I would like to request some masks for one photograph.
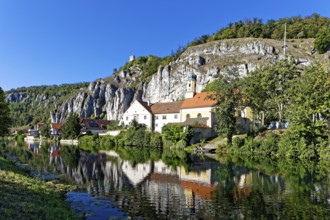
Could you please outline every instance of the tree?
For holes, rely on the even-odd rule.
[[[330,28],[328,27],[323,27],[318,31],[314,44],[315,49],[320,53],[322,54],[326,52],[330,47]]]
[[[71,115],[64,124],[62,128],[61,133],[62,137],[68,139],[76,139],[80,133],[81,125],[80,125],[78,116],[75,113],[72,117]]]
[[[209,98],[214,99],[218,102],[217,103],[214,110],[218,121],[218,125],[217,130],[219,134],[227,135],[227,142],[230,146],[232,143],[232,138],[235,133],[236,129],[236,112],[240,109],[243,104],[243,97],[242,93],[240,89],[241,85],[241,80],[239,77],[238,69],[232,69],[228,75],[220,75],[218,79],[215,82],[210,88],[212,88],[214,92]]]
[[[292,62],[286,60],[282,60],[273,65],[264,67],[256,70],[256,71],[249,73],[247,77],[244,82],[244,91],[248,99],[248,103],[258,112],[262,111],[271,115],[271,112],[274,112],[277,119],[281,123],[284,119],[284,114],[289,98],[287,92],[292,83],[296,78],[299,75],[295,66]]]
[[[330,73],[325,71],[320,65],[313,65],[305,69],[304,73],[292,86],[290,90],[291,94],[291,103],[287,112],[287,116],[291,123],[289,127],[289,132],[296,134],[297,137],[302,138],[306,141],[307,146],[315,146],[324,140],[328,140],[330,136],[330,130],[329,126],[330,118]]]
[[[8,133],[8,129],[10,125],[11,120],[10,119],[9,115],[10,113],[8,105],[5,101],[5,94],[1,87],[0,88],[0,136],[3,136],[7,134]]]
[[[50,138],[50,126],[48,123],[44,125],[40,128],[40,132],[43,137]]]

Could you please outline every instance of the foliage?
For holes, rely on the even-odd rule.
[[[13,94],[18,94],[23,97],[24,97],[24,101],[20,102],[10,102],[9,107],[11,112],[10,117],[12,120],[12,126],[19,126],[23,125],[34,124],[38,122],[47,122],[49,119],[49,111],[53,111],[56,110],[56,106],[58,106],[75,94],[83,89],[87,89],[89,83],[78,83],[76,84],[68,84],[48,86],[41,86],[23,87],[11,90],[6,92],[6,95]]]
[[[329,27],[330,23],[330,19],[326,17],[322,17],[318,14],[314,14],[304,18],[297,16],[286,18],[282,18],[276,21],[271,19],[264,24],[261,19],[253,18],[252,20],[248,19],[242,20],[234,23],[230,23],[227,27],[221,29],[211,37],[209,37],[213,40],[219,40],[233,38],[245,38],[250,37],[261,38],[282,39],[284,35],[284,24],[288,25],[287,26],[287,39],[298,38],[315,38],[319,30],[323,27]]]
[[[165,139],[171,141],[172,143],[176,143],[180,141],[181,145],[182,146],[186,146],[186,144],[190,139],[192,134],[191,133],[191,129],[188,127],[187,127],[180,125],[174,125],[168,124],[164,126],[163,125],[162,132],[163,134]]]
[[[1,87],[0,88],[0,136],[3,136],[8,133],[8,129],[10,124],[10,116],[9,118],[10,113],[7,102],[6,104],[5,101],[5,94]]]
[[[43,137],[50,138],[50,129],[51,129],[49,124],[48,123],[44,125],[40,128],[40,133]]]
[[[314,44],[316,50],[320,53],[325,53],[330,47],[330,25],[326,26],[328,27],[324,27],[319,30],[316,36],[316,38]]]
[[[291,102],[287,114],[288,119],[291,123],[289,127],[289,130],[292,135],[305,139],[307,145],[316,146],[324,140],[328,140],[330,135],[330,128],[329,124],[330,118],[330,73],[325,71],[320,65],[313,65],[307,68],[306,68],[302,76],[295,81],[291,88]]]
[[[154,132],[156,133],[152,133],[151,135],[150,142],[150,146],[154,148],[161,148],[163,147],[162,136],[160,133]]]
[[[139,79],[143,81],[148,79],[148,77],[156,73],[157,73],[159,66],[165,66],[175,59],[175,57],[173,56],[169,56],[162,58],[157,57],[157,56],[150,55],[148,56],[141,56],[134,60],[130,62],[128,62],[123,66],[119,69],[122,70],[126,70],[134,66],[138,67],[143,73],[142,77]],[[136,84],[139,82],[135,82]]]
[[[239,78],[239,74],[237,69],[230,70],[228,75],[220,75],[212,87],[214,93],[211,94],[209,98],[214,99],[218,102],[215,106],[214,111],[216,115],[218,123],[217,128],[218,134],[227,136],[227,142],[230,146],[232,143],[232,138],[235,133],[236,129],[236,113],[243,105],[243,95],[240,88],[241,86],[241,79]]]
[[[112,120],[114,121],[111,121],[111,123],[107,125],[107,130],[111,130],[109,131],[114,130],[122,129],[122,126],[119,125],[120,121],[116,120]]]
[[[76,139],[80,133],[81,125],[80,125],[78,116],[74,114],[74,115],[69,117],[65,123],[64,123],[62,128],[61,133],[62,138],[67,139]]]
[[[292,84],[296,79],[299,75],[296,68],[292,62],[286,60],[282,60],[273,65],[260,68],[253,72],[249,73],[243,84],[243,90],[247,98],[248,102],[247,104],[257,111],[258,113],[263,112],[266,116],[270,117],[269,120],[274,118],[281,122],[284,120],[284,113],[288,104],[289,100],[289,96],[288,91]]]

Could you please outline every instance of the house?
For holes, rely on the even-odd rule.
[[[214,125],[216,120],[215,114],[212,111],[213,106],[216,104],[216,100],[212,99],[209,98],[210,93],[208,92],[202,92],[196,94],[191,98],[186,99],[184,100],[180,110],[180,116],[182,120],[183,124],[190,125],[195,123],[197,125],[205,125],[211,128],[215,126]]]
[[[162,127],[167,124],[170,123],[177,123],[181,122],[180,112],[180,108],[183,102],[181,101],[177,101],[179,102],[156,103],[150,106],[152,114],[153,114],[154,122],[154,131],[158,132],[162,132]]]
[[[150,107],[148,103],[139,100],[135,100],[133,103],[126,111],[123,115],[121,122],[121,123],[125,125],[129,125],[131,121],[135,120],[136,121],[141,124],[145,124],[147,128],[151,131],[153,130],[153,123],[152,112]]]
[[[80,118],[81,132],[83,134],[90,133],[94,134],[95,133],[101,133],[106,132],[107,128],[107,127],[111,122],[112,121],[96,119]]]
[[[51,136],[57,138],[55,137],[59,137],[61,132],[62,124],[58,123],[51,123]]]
[[[203,139],[207,139],[216,135],[215,129],[217,121],[215,113],[212,110],[217,103],[217,101],[211,97],[212,93],[208,92],[204,92],[196,93],[196,86],[197,78],[195,74],[191,73],[188,78],[185,97],[184,101],[176,102],[157,103],[150,105],[146,102],[136,100],[127,110],[124,114],[122,120],[123,124],[127,125],[134,119],[139,123],[145,124],[150,131],[154,131],[161,132],[164,125],[169,124],[177,124],[191,126],[194,131],[194,137],[191,141],[191,144],[195,143]],[[240,129],[240,132],[244,133],[248,131],[250,126],[250,119],[246,117],[251,114],[247,107],[245,110],[237,115],[237,124]]]

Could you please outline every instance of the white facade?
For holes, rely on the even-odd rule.
[[[151,113],[140,101],[136,100],[133,103],[127,110],[123,115],[121,123],[122,123],[125,125],[129,125],[132,120],[133,122],[134,118],[138,123],[143,124],[145,124],[150,131],[152,128],[152,115]]]
[[[177,123],[181,122],[181,120],[180,113],[170,113],[166,114],[154,114],[154,131],[162,133],[162,127],[167,124],[170,123]]]

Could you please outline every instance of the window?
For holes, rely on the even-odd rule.
[[[158,124],[156,122],[155,127],[158,127]]]
[[[178,119],[178,115],[174,115],[174,119]]]
[[[144,120],[148,119],[147,118],[146,114],[144,117]]]
[[[164,116],[163,114],[162,119],[166,120],[166,118],[167,118],[165,114]]]
[[[158,116],[155,116],[155,120],[158,120]]]
[[[128,117],[126,117],[126,121],[128,121]]]
[[[186,116],[186,120],[190,118],[190,114],[187,114]]]
[[[202,114],[200,113],[198,113],[197,118],[202,118]]]

